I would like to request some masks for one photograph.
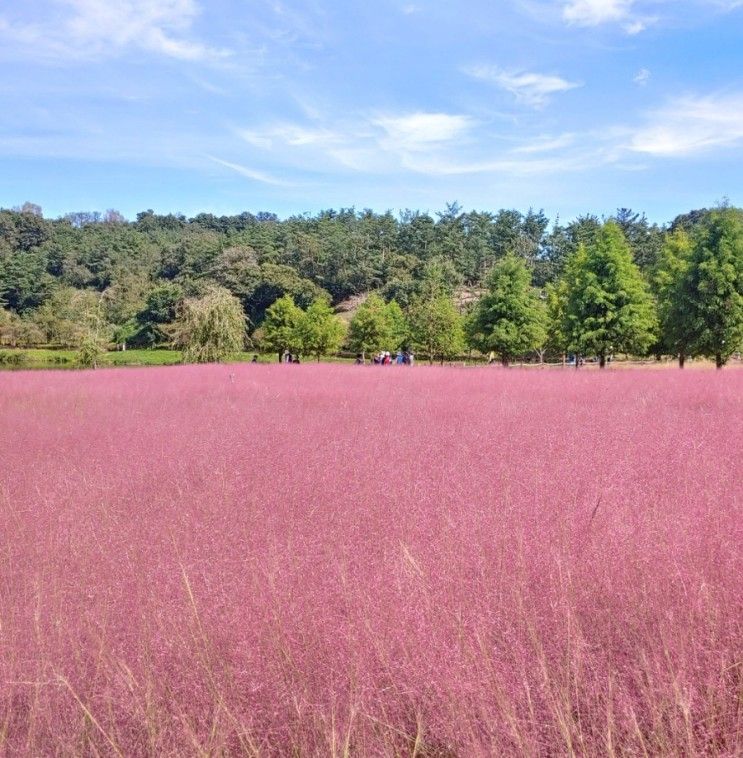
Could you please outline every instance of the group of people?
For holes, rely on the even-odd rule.
[[[298,354],[293,354],[286,349],[282,354],[282,358],[281,363],[300,364],[300,359]]]
[[[406,365],[410,366],[414,365],[415,358],[412,351],[406,351],[398,350],[394,358],[389,351],[381,351],[372,357],[372,363],[375,365]],[[358,354],[356,360],[356,365],[363,365],[365,362],[363,354]]]

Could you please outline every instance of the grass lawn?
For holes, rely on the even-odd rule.
[[[33,348],[22,349],[0,348],[0,370],[7,369],[77,368],[76,351],[67,349]],[[100,366],[156,366],[175,365],[181,362],[181,351],[166,349],[129,349],[125,351],[109,351],[101,357]],[[244,351],[233,356],[230,362],[250,362],[257,353],[260,363],[278,363],[278,356],[273,353],[258,353],[254,351]],[[351,359],[334,356],[323,357],[323,362],[351,362]],[[313,358],[305,357],[303,363],[314,362]]]

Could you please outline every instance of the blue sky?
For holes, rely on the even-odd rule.
[[[566,219],[585,212],[610,213],[618,206],[632,207],[661,222],[687,209],[711,205],[725,197],[743,205],[743,0],[378,0],[369,3],[352,0],[0,0],[0,206],[38,202],[51,217],[70,211],[115,208],[132,218],[138,210],[227,213],[270,210],[286,215],[334,207],[440,210],[448,200],[480,210],[536,207]]]

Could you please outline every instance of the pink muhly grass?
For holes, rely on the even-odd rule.
[[[566,372],[249,365],[0,374],[0,753],[16,754],[458,755],[739,754],[743,751],[743,484],[743,372]]]

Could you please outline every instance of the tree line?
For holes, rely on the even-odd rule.
[[[13,346],[52,345],[76,347],[91,357],[109,344],[181,347],[187,361],[217,360],[249,344],[279,353],[285,350],[318,357],[344,348],[365,355],[383,349],[412,349],[433,362],[472,352],[496,356],[505,364],[527,356],[595,356],[602,367],[615,354],[677,356],[681,366],[688,357],[706,356],[721,366],[743,343],[743,211],[725,205],[683,214],[664,227],[649,223],[644,216],[622,208],[608,220],[586,215],[564,225],[534,211],[465,212],[454,203],[437,215],[408,211],[397,215],[345,209],[279,219],[273,214],[186,217],[143,212],[131,223],[114,211],[45,219],[38,207],[29,204],[14,210],[0,210],[0,343]],[[336,309],[360,300],[349,322],[338,318]]]

